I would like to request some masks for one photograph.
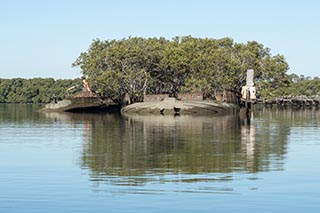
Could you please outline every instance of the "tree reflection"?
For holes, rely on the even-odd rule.
[[[90,179],[96,183],[103,181],[109,181],[113,184],[145,184],[151,181],[169,181],[163,178],[174,174],[175,178],[169,182],[178,181],[185,182],[200,181],[230,181],[239,173],[251,174],[276,170],[282,170],[287,151],[287,144],[288,136],[292,131],[292,127],[319,126],[320,112],[316,110],[267,109],[255,110],[249,120],[239,115],[217,117],[213,116],[204,117],[194,116],[132,116],[124,117],[118,114],[112,114],[50,113],[37,113],[39,107],[30,105],[0,105],[0,118],[2,127],[6,127],[12,123],[26,125],[27,128],[30,123],[49,124],[49,127],[62,123],[64,127],[73,128],[82,131],[83,144],[79,161],[83,170],[89,171]]]
[[[130,176],[135,178],[150,174],[195,174],[242,172],[256,172],[282,169],[289,128],[283,127],[286,122],[274,123],[268,116],[255,118],[249,123],[238,116],[205,117],[185,116],[156,116],[152,115],[119,117],[108,115],[99,120],[91,120],[91,134],[86,133],[87,137],[83,152],[82,163],[83,167],[90,169],[92,180],[99,180],[99,178],[108,177]]]

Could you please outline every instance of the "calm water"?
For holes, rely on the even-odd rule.
[[[279,212],[320,212],[320,110],[256,110],[250,122],[237,116],[203,117],[179,116],[138,116],[124,117],[117,114],[98,114],[42,113],[37,112],[38,106],[22,105],[0,105],[0,212],[8,213],[13,212],[141,212]]]

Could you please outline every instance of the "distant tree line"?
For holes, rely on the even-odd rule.
[[[64,98],[69,95],[73,95],[74,94],[81,89],[82,84],[80,79],[68,80],[55,80],[52,78],[36,78],[30,79],[16,78],[11,79],[0,79],[0,103],[46,103],[60,100]],[[76,85],[80,85],[74,89],[67,92],[67,89],[71,87]]]
[[[182,92],[200,92],[206,97],[212,97],[226,89],[239,90],[246,82],[246,73],[247,69],[255,69],[255,81],[257,90],[261,96],[268,96],[273,88],[278,88],[287,87],[290,83],[286,73],[289,67],[285,59],[282,55],[271,55],[270,49],[255,41],[251,41],[244,44],[240,43],[236,43],[230,38],[215,39],[205,38],[196,38],[189,36],[176,37],[171,40],[163,38],[149,38],[131,37],[120,40],[107,40],[103,41],[98,39],[94,40],[87,51],[81,53],[73,65],[80,67],[84,75],[88,76],[89,81],[94,88],[104,95],[109,97],[116,101],[121,101],[125,94],[129,94],[133,102],[142,100],[143,94],[161,94],[165,93],[173,96]]]
[[[290,83],[286,87],[276,88],[270,92],[269,96],[266,97],[273,97],[292,96],[310,96],[308,97],[315,96],[320,96],[320,78],[318,77],[311,78],[310,76],[306,77],[302,75],[292,74],[287,75],[287,79],[288,78]]]

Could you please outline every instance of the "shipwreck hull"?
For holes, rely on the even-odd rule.
[[[165,98],[163,101],[135,103],[127,106],[121,109],[121,113],[126,114],[151,114],[174,115],[178,115],[182,114],[187,115],[196,115],[217,114],[229,114],[238,113],[239,109],[238,105],[230,103],[221,102],[213,101],[209,100],[209,101],[204,100],[202,101],[180,101],[173,98]]]
[[[73,98],[68,98],[61,101],[55,102],[57,103],[52,103],[46,104],[44,108],[41,110],[46,111],[88,111],[111,110],[116,109],[118,106],[109,99],[104,98],[100,97],[75,97]]]

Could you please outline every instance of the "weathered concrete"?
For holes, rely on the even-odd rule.
[[[176,114],[200,114],[198,115],[205,114],[228,114],[237,112],[239,109],[236,104],[219,102],[214,101],[210,100],[196,101],[180,101],[173,98],[166,98],[162,101],[154,102],[147,102],[135,103],[122,108],[121,112],[125,114],[172,114],[172,115]]]
[[[71,100],[61,100],[63,101],[59,101],[56,103],[50,103],[45,105],[45,109],[48,110],[56,110],[68,107],[69,106],[73,103],[72,102]]]
[[[69,111],[81,109],[98,108],[106,108],[112,105],[114,105],[115,104],[108,99],[104,99],[100,97],[77,97],[75,98],[71,98],[65,99],[56,103],[52,103],[46,104],[42,111]]]

